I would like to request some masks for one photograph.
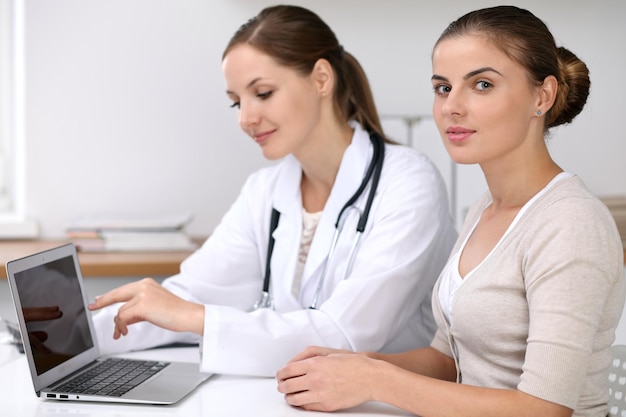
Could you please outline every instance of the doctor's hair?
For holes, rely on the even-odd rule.
[[[223,60],[232,48],[240,44],[246,44],[273,58],[278,64],[291,68],[304,75],[309,75],[319,58],[327,60],[332,67],[336,78],[334,89],[334,106],[345,121],[356,120],[370,133],[377,133],[387,141],[391,142],[385,137],[366,74],[357,60],[340,45],[332,29],[315,13],[303,7],[286,5],[279,5],[266,8],[242,25],[233,36],[221,56]]]
[[[556,126],[569,123],[581,112],[586,103],[590,89],[589,71],[585,63],[565,47],[557,47],[553,36],[545,23],[527,10],[511,6],[498,6],[469,12],[450,24],[444,31],[436,42],[435,47],[442,41],[448,38],[466,35],[475,35],[484,37],[515,62],[523,66],[527,71],[532,82],[538,86],[542,85],[546,77],[552,75],[558,82],[557,94],[553,106],[546,114],[544,131]]]

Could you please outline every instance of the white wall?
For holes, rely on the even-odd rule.
[[[190,211],[196,215],[188,230],[194,234],[208,234],[235,197],[242,182],[250,172],[266,163],[255,145],[238,130],[234,111],[228,108],[220,66],[222,48],[239,25],[271,2],[254,0],[26,0],[26,61],[27,213],[40,222],[43,237],[62,237],[66,223],[74,216],[97,211],[148,214]],[[626,135],[622,126],[626,85],[623,81],[623,70],[626,66],[626,49],[619,42],[626,39],[626,2],[618,0],[597,2],[582,0],[526,0],[513,3],[531,10],[547,22],[558,40],[585,60],[592,71],[592,92],[585,111],[572,125],[559,129],[550,141],[555,157],[564,168],[582,176],[595,194],[626,194]],[[434,41],[449,21],[474,8],[497,4],[489,1],[441,0],[437,2],[390,0],[311,0],[292,2],[315,9],[334,29],[345,48],[357,56],[369,75],[381,114],[430,114],[431,98],[429,53]],[[415,146],[428,152],[440,167],[445,178],[450,181],[450,164],[430,119],[414,127]],[[477,167],[458,167],[458,214],[485,188]],[[13,317],[6,281],[0,281],[0,316]],[[90,293],[96,295],[122,282],[114,279],[89,279]],[[401,121],[386,120],[388,130],[402,141],[407,135]],[[626,344],[626,323],[623,319],[617,334],[617,342]]]
[[[27,214],[39,221],[43,237],[61,237],[69,220],[77,215],[95,212],[116,212],[140,215],[190,211],[196,216],[187,231],[197,235],[209,233],[236,196],[246,175],[266,163],[255,145],[237,128],[235,111],[228,107],[220,65],[222,49],[239,25],[272,1],[250,0],[26,0],[26,118]],[[621,127],[626,89],[622,74],[626,64],[626,48],[610,46],[626,38],[626,3],[620,0],[597,2],[582,0],[528,0],[513,2],[529,9],[548,22],[557,39],[585,60],[591,69],[593,87],[586,111],[571,125],[556,131],[551,146],[561,166],[582,176],[596,194],[626,194],[626,135]],[[311,0],[292,2],[312,8],[334,28],[344,47],[359,59],[369,75],[381,114],[430,114],[432,95],[430,84],[430,53],[433,43],[449,21],[474,8],[497,4],[491,1],[441,0],[437,2],[388,0]],[[450,165],[432,124],[417,126],[417,147],[429,150],[449,180]],[[477,167],[459,167],[459,212],[485,188]],[[391,130],[405,136],[397,121],[388,121]]]

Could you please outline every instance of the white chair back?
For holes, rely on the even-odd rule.
[[[609,417],[626,417],[626,345],[615,345],[612,347],[613,355],[613,360],[609,372]]]

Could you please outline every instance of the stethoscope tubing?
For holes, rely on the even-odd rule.
[[[272,208],[270,223],[270,229],[268,247],[268,259],[271,259],[275,242],[273,234],[278,225],[280,217],[280,212],[274,208]],[[265,271],[263,289],[264,292],[269,292],[269,286],[271,278],[271,266],[269,262],[267,262],[265,267]]]
[[[326,275],[326,270],[330,261],[332,258],[330,250],[324,265],[323,271],[318,283],[314,297],[312,302],[308,308],[313,310],[317,309],[317,305],[319,301],[321,294]],[[348,260],[346,264],[342,278],[342,280],[346,278],[350,272],[353,264],[356,257],[356,250],[358,246],[362,233],[362,232],[356,230],[356,237],[352,245],[348,256]],[[337,237],[333,242],[336,246],[340,232],[336,231],[335,234]]]
[[[361,196],[371,179],[370,190],[363,211],[360,215],[356,230],[356,238],[350,250],[342,280],[346,278],[352,268],[356,255],[357,248],[362,234],[365,229],[374,197],[377,191],[379,181],[383,166],[385,146],[383,138],[376,133],[371,133],[370,137],[373,147],[373,156],[365,175],[359,187],[349,200],[343,206],[338,215],[331,243],[312,302],[308,309],[316,309],[326,278],[328,266],[332,259],[345,222],[344,214],[355,202]],[[272,308],[272,300],[269,292],[271,277],[270,263],[274,245],[273,233],[277,226],[280,216],[280,212],[273,208],[270,223],[270,233],[264,281],[261,296],[252,308],[252,311],[262,308]]]
[[[321,290],[324,284],[325,279],[328,266],[330,260],[334,254],[337,243],[345,222],[340,225],[340,226],[335,228],[329,252],[323,266],[323,269],[315,292],[314,297],[309,309],[316,309],[318,300],[321,293]]]

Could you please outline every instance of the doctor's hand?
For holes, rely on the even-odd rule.
[[[374,392],[376,381],[380,379],[380,368],[385,362],[372,359],[363,354],[318,347],[309,347],[295,357],[284,367],[277,372],[278,391],[284,394],[286,402],[290,405],[313,411],[333,411],[352,407],[375,399]]]
[[[165,329],[180,332],[193,332],[202,336],[204,324],[204,305],[191,302],[183,299],[170,292],[150,277],[122,286],[96,298],[94,302],[89,305],[89,309],[93,311],[117,303],[124,303],[119,309],[114,319],[115,325],[114,340],[128,334],[128,326],[135,323],[146,321]]]

